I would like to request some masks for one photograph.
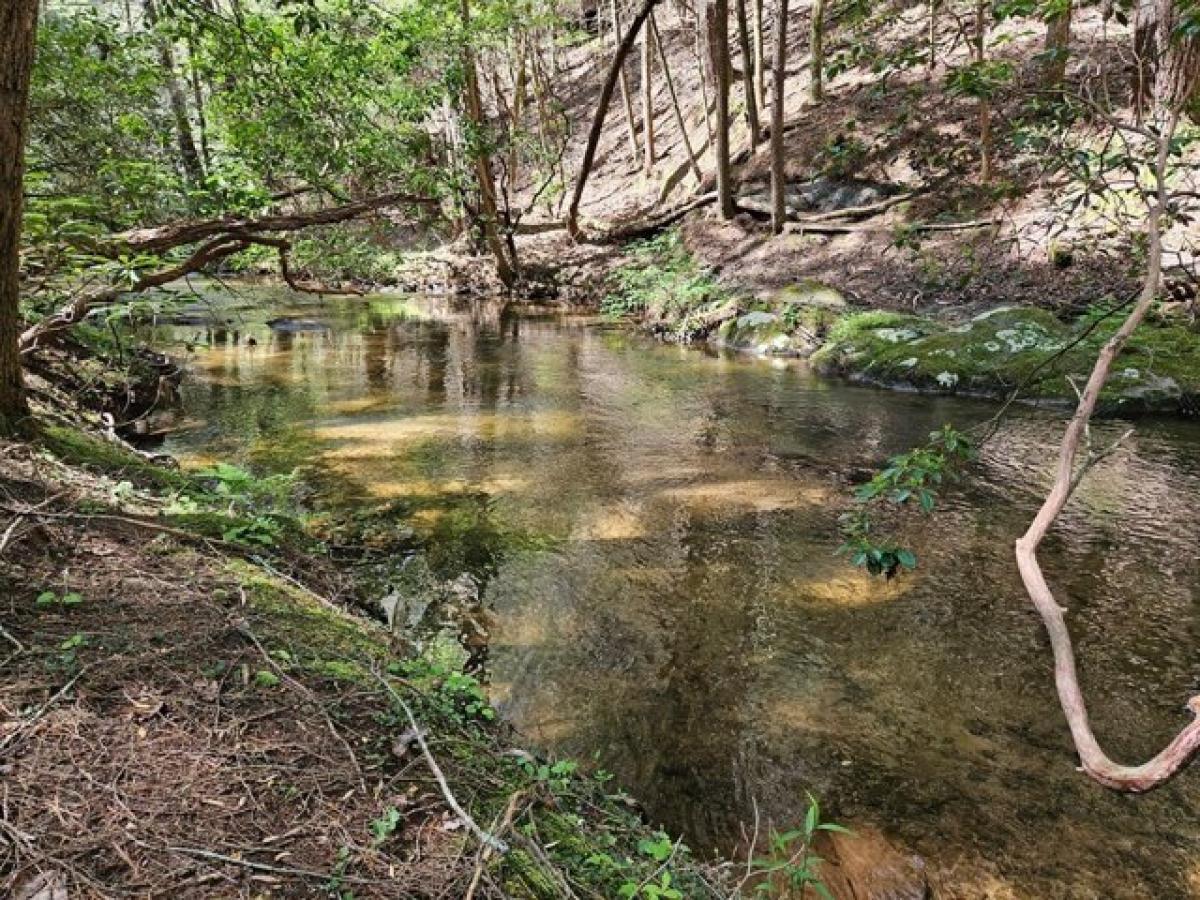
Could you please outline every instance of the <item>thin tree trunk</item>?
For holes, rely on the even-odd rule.
[[[693,50],[699,75],[706,131],[709,146],[714,145],[715,137],[711,112],[711,102],[708,88],[710,80],[710,69],[711,61],[706,50],[706,29],[697,6],[695,25],[695,40],[693,44]]]
[[[652,12],[648,20],[658,53],[660,64],[668,90],[672,108],[693,173],[698,185],[702,183],[703,178],[701,169],[688,132],[687,124],[682,112],[655,17]]]
[[[980,179],[985,184],[990,183],[992,173],[991,103],[987,96],[979,97],[979,129],[981,162]],[[973,54],[975,62],[981,65],[985,60],[987,25],[987,16],[990,6],[988,0],[976,0],[973,42]]]
[[[812,17],[810,39],[810,50],[811,54],[810,69],[810,98],[813,103],[821,103],[824,98],[824,20],[826,5],[826,0],[814,0],[812,10]]]
[[[1156,757],[1138,767],[1116,763],[1103,752],[1091,728],[1077,674],[1075,656],[1064,612],[1046,581],[1036,555],[1039,546],[1060,513],[1094,457],[1090,453],[1078,470],[1076,466],[1081,441],[1086,438],[1089,422],[1115,359],[1155,302],[1160,288],[1162,257],[1161,220],[1169,204],[1165,183],[1170,147],[1179,117],[1174,111],[1159,138],[1155,164],[1156,188],[1147,213],[1148,267],[1137,302],[1124,323],[1100,351],[1076,410],[1062,438],[1053,487],[1024,535],[1016,542],[1015,553],[1022,581],[1048,632],[1055,663],[1055,683],[1083,771],[1099,783],[1116,790],[1142,792],[1163,784],[1186,765],[1200,747],[1200,696],[1192,697],[1187,705],[1194,717]]]
[[[169,104],[176,127],[176,135],[182,168],[187,179],[193,185],[201,185],[205,178],[204,168],[193,136],[186,92],[178,77],[173,50],[169,39],[165,37],[158,38],[159,56],[165,79]],[[157,10],[152,0],[145,0],[144,9],[147,24],[153,29],[158,20]]]
[[[477,183],[480,194],[480,224],[485,242],[495,258],[497,275],[505,287],[512,287],[516,280],[515,260],[509,258],[508,250],[500,234],[499,225],[499,213],[496,190],[490,155],[476,137],[471,148]],[[474,129],[480,133],[486,128],[486,119],[484,114],[475,58],[468,42],[464,42],[462,52],[465,77],[464,98],[467,117]],[[464,29],[468,27],[470,19],[469,0],[461,0],[460,10]]]
[[[568,207],[565,224],[569,235],[575,240],[581,236],[578,225],[578,209],[593,165],[609,104],[625,60],[646,20],[660,0],[645,0],[626,31],[616,51],[600,93],[570,205]]]
[[[635,162],[641,154],[628,80],[628,74],[623,65],[620,70],[620,85],[631,152],[631,157]],[[613,33],[613,44],[615,49],[619,43],[620,23],[618,4],[618,0],[610,0],[610,5]]]
[[[193,66],[191,73],[191,83],[196,110],[198,131],[200,143],[199,147],[205,171],[210,171],[212,165],[208,134],[207,118],[205,108],[203,88],[199,74]],[[189,59],[194,59],[194,48],[189,47]]]
[[[775,43],[774,47],[770,141],[771,147],[771,179],[772,229],[775,234],[782,233],[786,216],[785,199],[786,177],[784,153],[784,102],[786,77],[788,0],[776,0]]]
[[[929,0],[929,7],[927,37],[927,71],[932,72],[936,65],[937,57],[937,31],[939,0]]]
[[[753,22],[754,72],[755,94],[760,114],[765,110],[766,105],[764,24],[764,0],[753,0]]]
[[[716,162],[718,206],[721,217],[726,220],[732,219],[736,212],[736,206],[733,194],[729,136],[730,127],[729,100],[731,77],[728,42],[728,0],[714,0],[705,6],[709,49],[716,86]]]
[[[1061,90],[1064,84],[1071,40],[1073,3],[1068,3],[1064,9],[1048,19],[1044,46],[1045,60],[1042,76],[1043,87],[1050,90]]]
[[[34,54],[39,0],[6,0],[0,7],[0,434],[14,435],[27,429],[29,412],[25,395],[19,348],[20,318],[20,246],[23,205],[24,160],[30,78]]]
[[[756,151],[761,137],[753,67],[753,62],[746,5],[746,0],[735,0],[739,46],[742,62],[743,89],[744,93],[746,119],[750,135],[751,152]]]
[[[654,40],[652,30],[648,28],[643,31],[641,53],[641,86],[644,160],[643,168],[646,175],[652,175],[656,159],[654,112],[653,103],[652,66]]]

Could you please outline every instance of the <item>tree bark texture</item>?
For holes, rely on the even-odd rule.
[[[39,0],[5,0],[0,6],[0,433],[14,434],[26,428],[29,412],[25,395],[18,340],[20,329],[20,247],[23,205],[24,160],[30,78],[35,46]]]

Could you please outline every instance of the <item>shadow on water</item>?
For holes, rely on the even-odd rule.
[[[811,790],[842,822],[870,822],[927,859],[935,883],[962,897],[1183,897],[1200,884],[1200,783],[1192,772],[1147,797],[1113,795],[1079,776],[1052,688],[1048,645],[1015,575],[1010,547],[1050,478],[1047,463],[1060,424],[1049,413],[1017,411],[961,489],[907,535],[922,559],[919,572],[888,583],[867,579],[834,554],[846,476],[916,442],[947,420],[963,427],[992,413],[987,405],[880,392],[816,379],[803,366],[707,355],[654,344],[587,319],[502,315],[498,307],[463,313],[437,301],[373,298],[298,311],[330,324],[329,331],[277,334],[257,312],[197,343],[185,396],[187,420],[168,447],[186,458],[239,457],[276,470],[319,464],[329,503],[391,504],[428,543],[439,576],[474,575],[499,620],[488,660],[494,700],[516,726],[548,751],[596,760],[643,802],[651,819],[685,835],[697,849],[733,850],[754,806],[778,826],[796,821]],[[1200,503],[1200,430],[1190,423],[1142,422],[1128,449],[1095,469],[1047,545],[1047,570],[1069,603],[1096,730],[1115,756],[1136,760],[1156,751],[1183,721],[1182,703],[1199,683],[1195,510]],[[1125,426],[1105,422],[1098,439]]]

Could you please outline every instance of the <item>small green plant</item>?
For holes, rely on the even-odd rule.
[[[570,780],[579,767],[575,761],[564,760],[549,764],[537,764],[529,760],[522,760],[522,767],[525,771],[539,782],[547,785],[552,791],[565,792],[570,786]]]
[[[74,607],[80,605],[84,602],[84,597],[79,593],[72,591],[58,593],[52,590],[45,590],[40,593],[35,600],[35,607],[44,608],[56,606],[66,608]]]
[[[61,669],[68,672],[73,672],[77,670],[79,661],[79,652],[89,644],[86,634],[76,633],[61,642],[58,646],[59,651],[57,661]]]
[[[809,887],[826,900],[833,900],[832,895],[820,877],[820,866],[824,860],[813,852],[814,841],[820,832],[834,832],[850,834],[849,830],[835,823],[821,821],[821,814],[818,802],[810,793],[808,810],[803,825],[799,828],[780,833],[771,831],[768,855],[752,860],[751,866],[762,878],[755,891],[765,896],[795,895],[802,898]]]
[[[402,821],[401,811],[394,807],[388,807],[382,815],[371,822],[369,828],[375,846],[381,845],[397,831]]]
[[[278,545],[282,529],[276,520],[267,516],[257,516],[253,519],[235,524],[223,530],[222,539],[231,543],[237,543],[247,545],[256,545],[270,548]]]
[[[888,465],[855,491],[855,507],[840,518],[844,541],[838,552],[849,555],[853,566],[865,567],[870,574],[892,578],[900,569],[911,570],[917,566],[916,554],[889,541],[877,541],[872,532],[872,508],[882,501],[900,507],[916,504],[925,513],[931,513],[936,503],[936,492],[959,466],[974,458],[975,450],[966,435],[946,424],[942,429],[931,433],[927,444],[891,458]]]
[[[280,683],[280,677],[273,672],[268,670],[259,670],[255,673],[254,680],[255,685],[262,688],[272,688],[277,687]]]
[[[666,870],[666,866],[682,845],[672,841],[670,837],[662,832],[657,832],[651,837],[642,838],[637,845],[638,852],[657,865],[652,874],[640,880],[628,878],[618,887],[618,896],[622,898],[646,898],[646,900],[681,900],[683,893],[673,885],[673,880],[670,872]]]

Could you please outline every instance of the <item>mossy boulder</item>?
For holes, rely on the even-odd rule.
[[[803,332],[796,332],[785,320],[783,316],[773,312],[751,311],[722,323],[710,340],[713,345],[723,348],[766,355],[785,356],[803,356],[814,348]]]
[[[960,324],[943,323],[913,315],[876,311],[849,314],[831,328],[825,345],[812,357],[819,370],[899,389],[1003,397],[1019,387],[1022,397],[1052,401],[1073,402],[1076,393],[1071,384],[1083,384],[1100,348],[1120,323],[1120,317],[1087,316],[1068,324],[1042,309],[1004,307],[989,311]],[[1200,389],[1200,336],[1186,327],[1144,324],[1120,355],[1101,397],[1101,408],[1108,412],[1192,412]]]

